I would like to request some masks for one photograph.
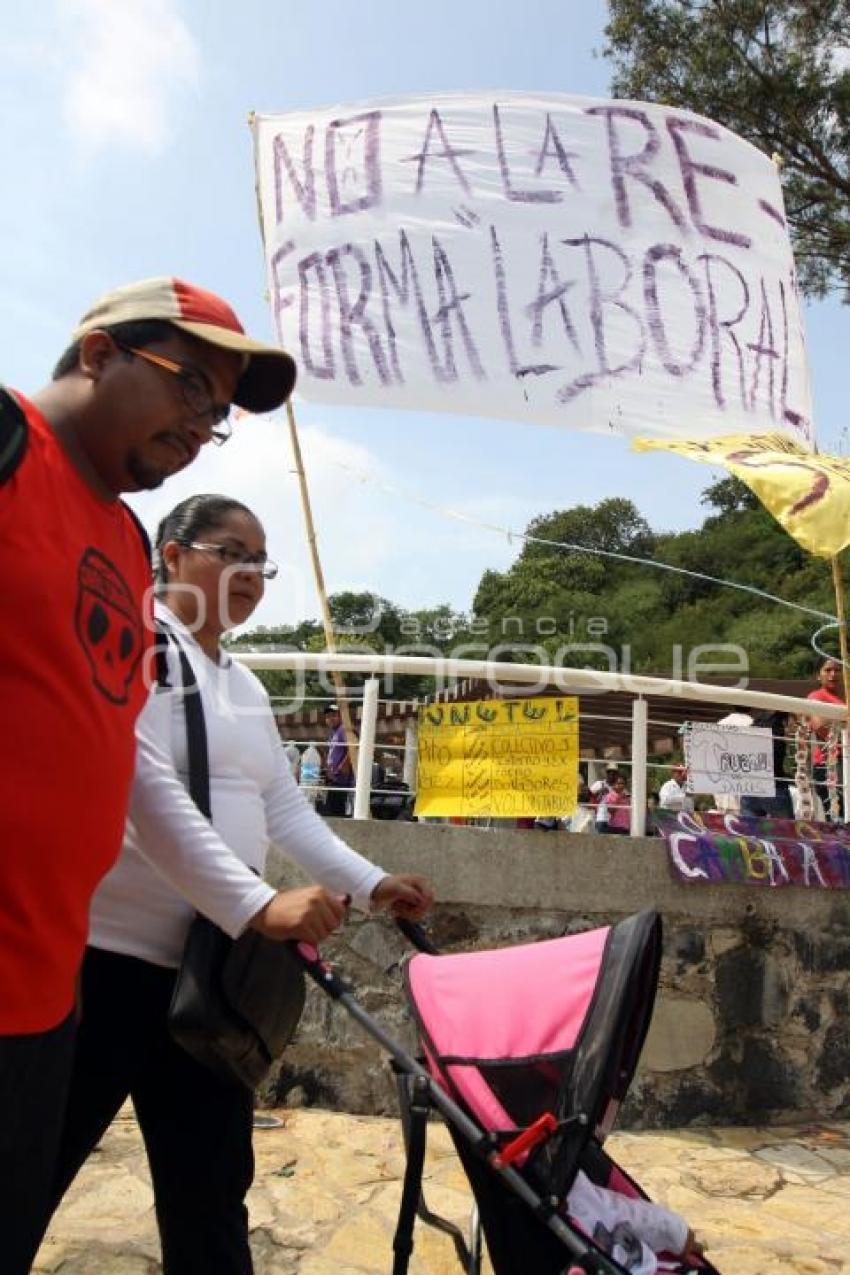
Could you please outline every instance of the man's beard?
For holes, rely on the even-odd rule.
[[[161,486],[171,471],[164,471],[160,468],[146,461],[136,451],[132,451],[127,455],[126,466],[127,470],[135,485],[135,490],[153,490]]]

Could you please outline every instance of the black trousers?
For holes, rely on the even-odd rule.
[[[325,795],[324,814],[330,816],[345,817],[348,797],[351,790],[351,782],[348,778],[336,784],[333,780],[329,780]]]
[[[165,1024],[176,972],[133,958],[89,947],[82,972],[82,1012],[53,1195],[54,1208],[128,1096],[132,1099],[147,1151],[166,1275],[251,1275],[252,1265],[248,1241],[248,1217],[244,1199],[253,1178],[252,1124],[254,1095],[246,1087],[221,1081],[173,1042]]]
[[[26,1275],[32,1265],[46,1225],[57,1151],[59,1144],[72,1065],[74,1042],[73,1014],[50,1032],[0,1037],[0,1269],[7,1275]]]

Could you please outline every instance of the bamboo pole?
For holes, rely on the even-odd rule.
[[[336,648],[332,619],[329,608],[324,577],[318,551],[317,540],[300,446],[291,398],[286,401],[286,412],[299,487],[309,549],[320,606],[327,650],[332,653]],[[331,674],[346,738],[346,746],[353,779],[357,769],[356,746],[352,743],[354,733],[349,704],[345,693],[346,689],[340,673],[334,669]]]

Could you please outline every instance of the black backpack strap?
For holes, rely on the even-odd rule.
[[[184,710],[186,725],[189,772],[189,795],[207,819],[211,819],[207,737],[199,686],[190,662],[179,640],[164,622],[157,620],[157,640],[164,639],[164,646],[156,646],[157,679],[160,685],[168,686],[166,653],[169,644],[173,644],[177,651],[180,664]],[[160,681],[160,672],[164,665],[166,681]]]
[[[152,563],[153,557],[151,541],[141,521],[132,509],[123,499],[121,502],[124,507],[141,539],[144,551],[149,564]]]
[[[11,393],[4,388],[0,388],[0,487],[14,475],[25,455],[29,439],[29,428],[26,416],[21,406]]]

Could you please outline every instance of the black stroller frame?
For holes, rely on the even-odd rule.
[[[334,970],[317,956],[313,958],[306,954],[304,945],[299,945],[298,950],[306,972],[325,993],[345,1008],[352,1018],[389,1053],[396,1066],[413,1084],[413,1102],[422,1103],[426,1115],[432,1109],[438,1110],[500,1177],[504,1182],[545,1224],[561,1242],[579,1270],[587,1275],[622,1275],[622,1268],[613,1264],[589,1245],[582,1244],[556,1211],[557,1205],[540,1197],[511,1165],[500,1162],[490,1138],[441,1088],[418,1061],[399,1046],[358,1002],[349,987]],[[399,1245],[397,1233],[394,1249],[396,1257],[392,1275],[402,1275],[406,1271],[413,1245]],[[419,1192],[413,1201],[415,1210],[419,1205]],[[444,1227],[451,1226],[439,1218]]]
[[[406,1275],[412,1250],[415,1216],[450,1236],[466,1275],[479,1275],[481,1267],[481,1211],[496,1270],[517,1275],[628,1275],[623,1267],[565,1219],[565,1199],[581,1158],[586,1169],[595,1157],[616,1168],[596,1141],[586,1112],[588,1104],[578,1114],[562,1112],[560,1120],[549,1114],[504,1133],[485,1130],[441,1085],[419,1060],[404,1050],[358,1002],[349,984],[307,944],[293,945],[306,972],[324,993],[334,1000],[388,1053],[396,1079],[407,1160],[394,1247],[393,1275]],[[421,1189],[428,1117],[434,1111],[444,1118],[476,1198],[467,1239],[456,1225],[428,1211]],[[608,1073],[608,1087],[619,1100],[628,1086],[648,1026],[660,958],[660,919],[654,914],[642,914],[616,926],[633,945],[638,932],[651,947],[648,977],[652,982],[648,1009],[636,1039],[630,1042],[634,1060],[621,1065],[614,1081]],[[542,1194],[514,1164],[531,1154],[547,1156],[549,1138],[566,1139],[565,1187],[552,1194]],[[522,1238],[504,1262],[496,1263],[490,1228],[495,1219],[495,1230],[520,1231],[528,1224],[530,1244]],[[441,955],[419,926],[399,919],[398,928],[418,951],[435,956]],[[719,1275],[704,1257],[692,1268],[681,1267],[681,1275],[693,1269],[699,1275]],[[642,1199],[647,1197],[619,1168],[618,1174]],[[553,1154],[564,1159],[563,1143]],[[605,1085],[600,1081],[595,1092],[601,1095]]]

